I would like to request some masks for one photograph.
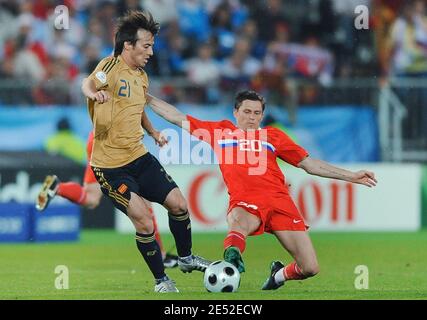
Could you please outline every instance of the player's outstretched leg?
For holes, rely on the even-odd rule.
[[[41,211],[45,210],[50,202],[55,196],[57,194],[58,188],[60,182],[57,176],[53,175],[50,175],[46,176],[41,189],[37,197],[36,202],[36,209],[40,211]]]
[[[284,283],[284,279],[283,281],[279,281],[275,279],[279,271],[283,271],[284,270],[280,270],[284,268],[284,264],[279,261],[274,261],[271,263],[270,270],[270,275],[264,283],[262,287],[262,290],[275,290],[282,286]]]
[[[242,257],[242,255],[246,248],[246,237],[258,229],[261,222],[260,218],[241,207],[234,207],[227,216],[227,221],[229,229],[228,233],[224,241],[224,260],[234,265],[240,273],[245,272],[245,266]]]
[[[303,280],[311,276],[303,273],[301,269],[295,261],[285,266],[279,261],[273,261],[270,268],[271,272],[269,277],[264,283],[261,290],[274,290],[282,286],[285,281],[294,280]]]
[[[224,250],[224,260],[234,265],[238,270],[241,273],[245,272],[245,268],[243,260],[239,248],[232,246],[231,246]]]

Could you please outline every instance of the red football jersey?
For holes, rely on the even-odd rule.
[[[237,199],[247,199],[248,195],[254,198],[274,197],[289,193],[284,176],[277,163],[277,157],[296,167],[308,154],[303,148],[296,144],[282,131],[276,128],[268,127],[261,129],[244,131],[236,127],[231,121],[225,120],[217,122],[203,121],[187,115],[187,119],[190,123],[190,134],[210,144],[217,156],[222,174],[230,196],[230,201]]]

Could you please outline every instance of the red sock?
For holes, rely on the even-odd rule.
[[[60,183],[59,185],[57,194],[64,198],[65,198],[76,204],[80,205],[84,204],[84,203],[86,199],[86,192],[80,184],[73,182],[68,182],[64,183]]]
[[[233,246],[239,248],[240,252],[243,253],[245,249],[246,245],[246,239],[244,235],[236,231],[230,231],[227,236],[224,240],[224,249],[227,249],[228,247]]]
[[[286,280],[301,280],[307,278],[307,276],[303,275],[303,274],[300,268],[296,263],[295,261],[283,268],[283,273]]]
[[[163,245],[161,239],[156,220],[153,209],[152,207],[149,207],[149,210],[151,214],[153,222],[155,237],[162,253],[163,256],[164,250]]]

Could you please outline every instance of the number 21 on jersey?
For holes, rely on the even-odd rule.
[[[118,96],[125,97],[130,97],[131,91],[129,81],[126,81],[122,79],[120,79],[120,81],[122,84],[119,89],[118,94]]]

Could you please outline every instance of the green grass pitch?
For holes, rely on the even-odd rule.
[[[198,299],[230,300],[235,299],[273,300],[300,299],[427,299],[427,231],[412,233],[310,233],[316,249],[320,266],[320,272],[316,277],[302,281],[290,281],[277,291],[261,291],[260,287],[267,276],[270,262],[274,259],[280,259],[289,262],[290,258],[280,246],[275,238],[269,234],[249,238],[244,256],[247,272],[242,275],[241,287],[237,293],[224,293],[218,294],[208,293],[203,287],[203,274],[196,271],[190,274],[183,274],[177,269],[167,269],[168,275],[175,280],[181,292],[177,294],[154,294],[152,277],[137,249],[133,235],[121,235],[111,231],[83,231],[79,242],[55,244],[0,244],[0,299],[181,299],[185,300]],[[221,259],[224,233],[193,234],[193,251],[213,260]],[[57,265],[66,265],[69,271],[69,289],[55,289],[55,278],[59,275],[54,272]],[[369,273],[369,289],[355,289],[356,274],[354,269],[359,265],[367,266]],[[173,241],[169,234],[163,234],[163,240],[166,248],[172,247]]]

